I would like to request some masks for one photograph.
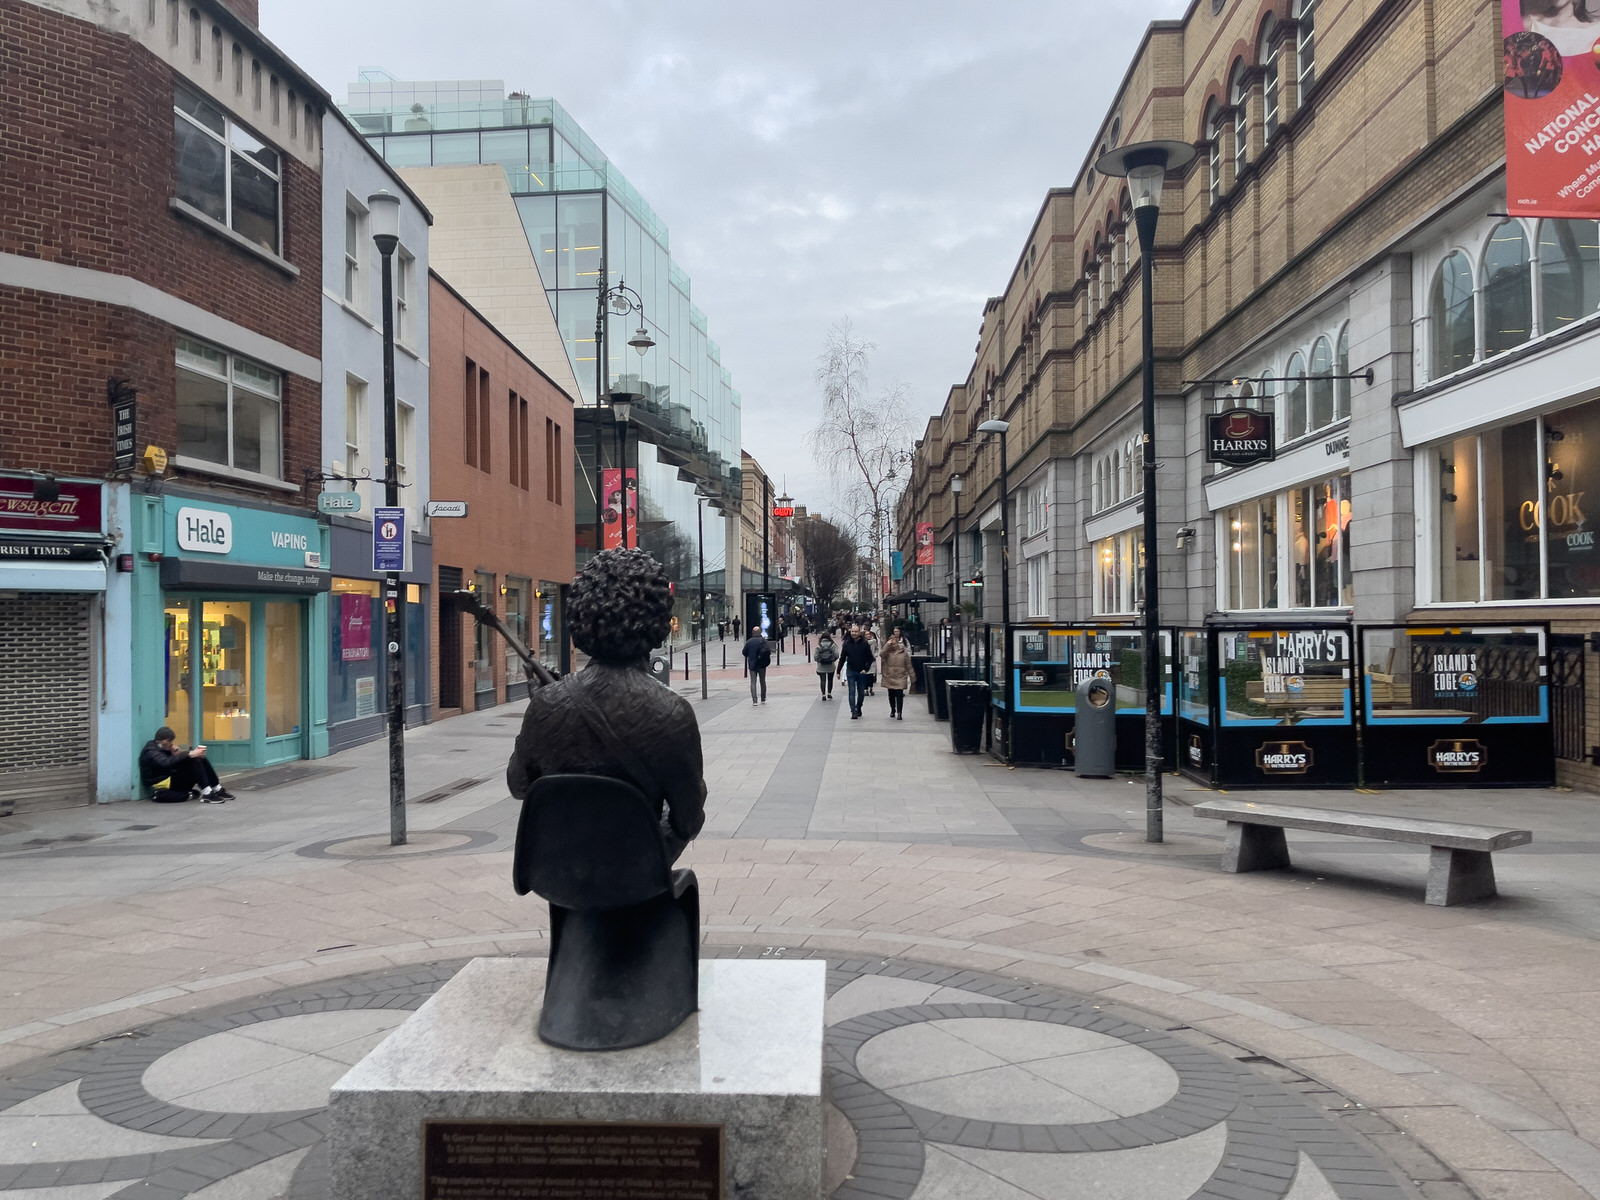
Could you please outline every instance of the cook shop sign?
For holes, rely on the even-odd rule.
[[[1246,409],[1231,409],[1206,418],[1206,461],[1239,467],[1275,460],[1275,446],[1272,414]]]

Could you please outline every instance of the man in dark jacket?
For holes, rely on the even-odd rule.
[[[138,760],[142,784],[152,789],[152,798],[158,802],[181,802],[190,799],[193,792],[197,790],[203,803],[222,803],[234,798],[220,783],[217,773],[206,758],[206,746],[198,745],[186,750],[177,749],[175,731],[164,726],[157,730],[154,738],[143,747]]]
[[[757,628],[744,646],[742,652],[747,664],[753,704],[766,703],[766,671],[771,659],[771,649]]]
[[[852,719],[860,719],[868,678],[871,674],[875,663],[875,657],[860,625],[852,625],[849,634],[840,647],[840,672],[846,675],[848,690],[847,697],[851,710]]]

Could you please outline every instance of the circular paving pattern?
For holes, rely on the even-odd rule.
[[[980,972],[877,958],[830,961],[825,1067],[829,1100],[850,1128],[829,1133],[833,1200],[918,1200],[1093,1196],[1107,1200],[1327,1200],[1400,1200],[1409,1195],[1387,1165],[1329,1115],[1352,1107],[1343,1098],[1249,1052],[1093,999]],[[326,1200],[325,1104],[328,1086],[459,969],[460,961],[380,971],[304,987],[133,1031],[0,1076],[0,1200],[12,1189],[55,1188],[77,1200],[265,1195]],[[705,957],[760,956],[764,948],[706,948]],[[44,1159],[70,1146],[82,1157]]]
[[[485,831],[438,830],[410,832],[404,845],[392,845],[387,835],[366,835],[318,842],[297,848],[295,854],[306,857],[332,859],[388,859],[464,852],[487,846],[497,840],[497,835]]]

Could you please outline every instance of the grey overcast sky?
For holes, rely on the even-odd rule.
[[[931,0],[817,0],[805,5],[742,0],[593,0],[586,4],[476,0],[452,5],[416,0],[261,0],[262,30],[341,100],[361,65],[380,65],[401,79],[502,78],[510,89],[557,98],[641,192],[669,227],[674,261],[692,277],[692,291],[743,397],[743,445],[802,504],[829,512],[832,491],[805,446],[819,407],[814,365],[829,326],[846,315],[876,347],[873,384],[906,383],[918,434],[971,364],[984,301],[1004,287],[1047,188],[1071,183],[1149,20],[1182,15],[1183,0],[1009,0],[1005,4]]]

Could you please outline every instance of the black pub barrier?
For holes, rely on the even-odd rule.
[[[1334,623],[1297,625],[1279,624],[1232,624],[1175,631],[1180,675],[1177,685],[1177,760],[1180,770],[1204,783],[1227,788],[1354,787],[1358,778],[1358,746],[1353,678],[1355,645],[1352,625]]]
[[[1361,628],[1361,715],[1364,782],[1374,786],[1551,786],[1555,780],[1555,751],[1550,698],[1548,624],[1433,627],[1369,626]]]
[[[1115,698],[1115,766],[1120,770],[1141,771],[1145,763],[1144,631],[1137,626],[1096,624],[1013,625],[1013,703],[1010,718],[1010,764],[1033,766],[1066,767],[1074,765],[1073,736],[1076,723],[1076,685],[1084,679],[1108,679]],[[1162,738],[1164,763],[1172,764],[1176,732],[1173,710],[1172,630],[1161,631],[1162,672]]]

